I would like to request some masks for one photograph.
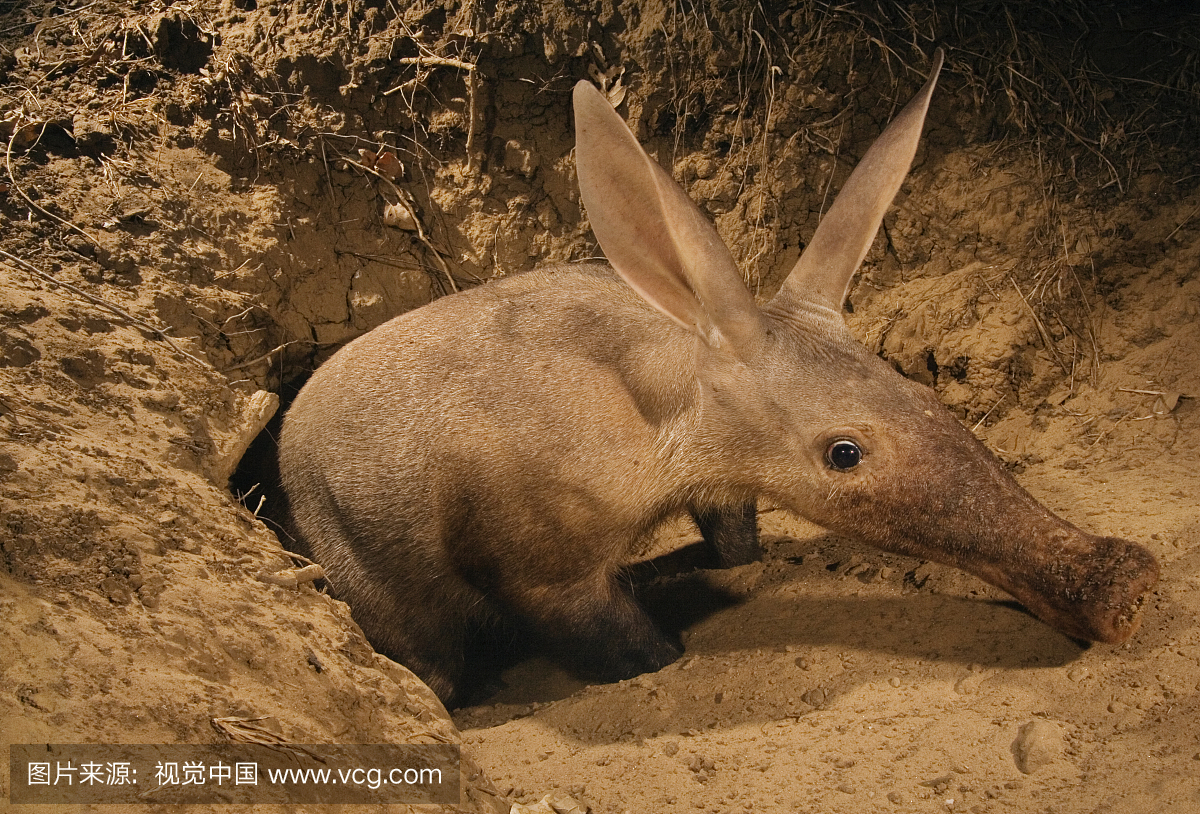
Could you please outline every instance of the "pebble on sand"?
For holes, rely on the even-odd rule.
[[[1021,726],[1011,748],[1017,768],[1023,773],[1031,774],[1060,758],[1065,750],[1064,735],[1059,725],[1049,721],[1038,719],[1029,722]]]

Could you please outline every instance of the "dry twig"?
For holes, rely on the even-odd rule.
[[[325,760],[301,744],[294,743],[256,724],[257,721],[265,720],[265,716],[256,718],[231,717],[210,718],[210,723],[217,732],[232,742],[262,745],[280,751],[296,754],[304,754],[323,764]]]
[[[425,66],[456,68],[467,72],[468,108],[468,129],[465,148],[468,169],[474,171],[478,168],[475,156],[474,147],[477,112],[477,66],[473,63],[462,60],[444,57],[434,53],[414,36],[412,40],[422,53],[415,57],[407,57],[397,60],[400,64],[415,65],[418,69],[418,75]],[[410,85],[409,81],[383,92],[385,97],[407,89]]]
[[[8,142],[6,153],[6,167],[12,188],[16,190],[31,209],[71,230],[76,231],[97,247],[101,248],[99,241],[80,227],[50,212],[36,203],[32,199],[18,183],[12,165],[12,159],[13,145],[15,140],[24,127],[34,125],[29,124],[14,127],[13,133]],[[48,123],[42,122],[43,131]]]
[[[52,285],[60,286],[96,305],[103,308],[160,339],[176,352],[203,368],[208,367],[205,362],[184,350],[169,337],[164,329],[153,326],[137,318],[120,308],[73,285],[57,279],[20,258],[0,248],[0,254],[17,264],[33,275]]]

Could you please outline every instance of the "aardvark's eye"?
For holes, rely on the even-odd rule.
[[[832,468],[841,471],[852,469],[861,462],[863,455],[862,449],[855,442],[848,439],[837,439],[831,443],[826,452],[826,460]]]

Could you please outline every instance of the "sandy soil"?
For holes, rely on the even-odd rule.
[[[1008,41],[971,16],[877,19],[796,2],[769,17],[756,5],[604,5],[587,13],[556,3],[359,5],[233,2],[6,6],[0,19],[0,131],[8,145],[0,195],[0,608],[0,740],[6,743],[214,742],[230,736],[214,719],[295,742],[461,742],[465,746],[463,810],[506,812],[552,794],[597,811],[1200,812],[1200,276],[1200,193],[1193,173],[1195,97],[1170,60],[1195,50],[1196,18],[1148,5],[1118,24],[1100,11],[1078,52],[1038,29],[1021,29],[1021,43],[1059,55],[1061,76],[1109,116],[1085,116],[1046,78],[1042,96],[983,69]],[[345,341],[440,294],[539,263],[583,259],[596,252],[575,192],[566,91],[578,77],[604,77],[627,92],[622,109],[640,136],[706,208],[763,296],[777,286],[855,159],[919,82],[926,29],[951,52],[918,161],[851,294],[854,333],[909,376],[929,384],[1047,506],[1087,530],[1140,541],[1158,556],[1164,574],[1138,634],[1122,647],[1085,647],[1050,630],[994,589],[951,569],[879,553],[763,506],[764,562],[718,573],[663,560],[644,598],[665,624],[683,630],[686,657],[656,674],[594,687],[539,659],[509,668],[498,696],[450,715],[406,669],[373,652],[343,605],[306,583],[292,589],[269,577],[295,567],[275,533],[268,453],[249,446],[294,382]],[[1174,43],[1136,84],[1121,55],[1148,30]],[[679,523],[658,541],[664,553],[697,540],[696,530]],[[1032,5],[1011,4],[1017,26],[1039,22]],[[1051,107],[1066,124],[1038,124]]]

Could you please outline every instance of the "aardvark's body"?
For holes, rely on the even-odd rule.
[[[398,318],[347,345],[313,375],[285,419],[280,460],[297,527],[376,647],[410,667],[449,703],[461,685],[465,639],[491,617],[519,616],[557,649],[605,677],[619,678],[662,667],[680,654],[615,579],[657,526],[672,515],[690,511],[727,565],[755,558],[753,502],[758,497],[889,550],[952,563],[1008,590],[1045,621],[1074,636],[1120,642],[1135,630],[1140,601],[1158,577],[1154,558],[1137,544],[1086,534],[1040,507],[928,390],[905,379],[853,341],[839,315],[845,291],[913,157],[933,78],[865,155],[777,297],[757,307],[717,233],[681,190],[641,149],[602,95],[582,82],[575,94],[580,184],[592,226],[613,267],[563,266],[520,275],[449,297]]]

